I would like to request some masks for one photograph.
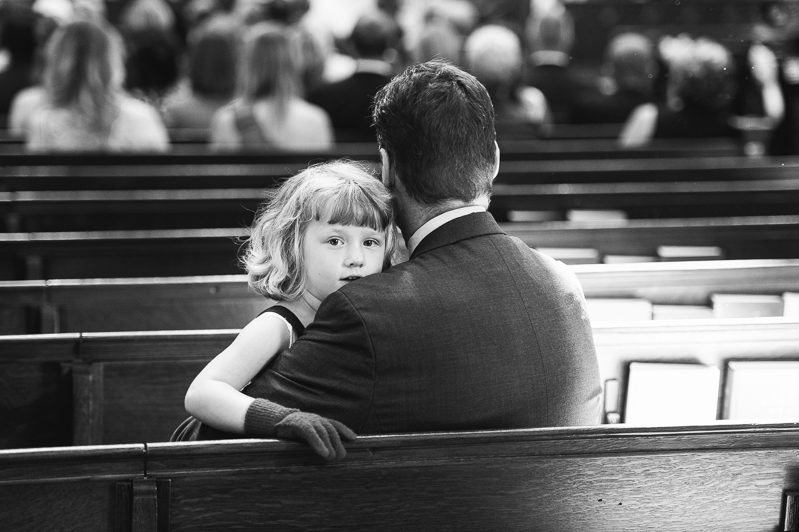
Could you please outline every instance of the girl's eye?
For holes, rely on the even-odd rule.
[[[337,246],[343,243],[342,239],[341,239],[337,237],[333,237],[333,238],[328,239],[328,243],[332,245]]]
[[[368,239],[364,241],[364,245],[367,247],[381,246],[381,242],[375,239]]]

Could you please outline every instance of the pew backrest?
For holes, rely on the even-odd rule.
[[[190,383],[206,363],[230,344],[238,331],[161,331],[153,332],[64,334],[0,337],[0,377],[10,368],[21,374],[46,375],[61,386],[40,392],[33,384],[27,394],[27,403],[53,416],[52,410],[72,410],[72,443],[82,445],[166,441],[174,429],[186,417],[182,400]],[[594,334],[601,380],[616,380],[624,391],[628,364],[633,361],[667,361],[721,365],[728,360],[799,360],[799,322],[785,318],[728,320],[703,320],[595,325]],[[21,417],[6,445],[24,445],[25,437],[33,438],[43,421],[40,417]],[[2,403],[11,402],[14,388],[1,387]],[[64,434],[55,434],[50,427],[50,437],[64,445]],[[71,398],[65,395],[69,377],[71,381]]]
[[[226,229],[196,229],[174,230],[0,234],[0,280],[45,279],[92,277],[129,277],[199,275],[226,275],[239,273],[238,252],[243,238],[248,235],[245,228]],[[660,246],[713,246],[721,248],[723,259],[754,259],[799,258],[799,215],[689,219],[645,220],[629,220],[617,222],[556,222],[500,224],[508,234],[521,238],[527,245],[537,248],[593,248],[600,258],[606,255],[640,255],[657,256]]]
[[[149,278],[74,279],[54,279],[46,281],[0,281],[0,334],[34,334],[38,333],[208,329],[212,328],[233,329],[242,327],[261,311],[274,303],[248,290],[246,275]],[[584,265],[572,265],[587,298],[645,299],[654,305],[685,305],[710,306],[712,294],[741,294],[780,295],[786,292],[799,292],[799,260],[731,260]]]

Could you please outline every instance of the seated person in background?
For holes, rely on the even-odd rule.
[[[58,29],[48,42],[44,75],[45,106],[34,112],[30,119],[27,143],[27,149],[39,151],[163,151],[169,148],[167,132],[156,110],[147,104],[127,96],[123,91],[124,71],[122,63],[122,41],[111,27],[88,21],[77,21]]]
[[[667,101],[662,104],[643,104],[635,109],[624,126],[619,139],[620,144],[626,148],[644,145],[654,138],[707,138],[740,137],[740,119],[732,114],[731,107],[737,88],[733,58],[730,52],[721,44],[708,38],[693,39],[685,35],[663,38],[659,50],[668,70],[668,79],[666,91]],[[777,65],[772,52],[763,46],[757,46],[750,50],[749,58],[752,63],[752,75],[760,82],[764,103],[763,107],[767,116],[771,116],[774,124],[781,118],[784,108],[777,80]]]
[[[165,124],[170,129],[178,129],[189,130],[200,138],[207,140],[213,115],[220,108],[231,100],[234,93],[236,77],[236,36],[226,30],[209,27],[200,28],[197,33],[192,34],[194,41],[190,43],[188,58],[188,86],[185,91],[166,100],[163,111]]]
[[[245,327],[231,345],[206,366],[193,382],[186,395],[185,407],[193,417],[186,420],[175,432],[171,441],[222,439],[247,432],[248,410],[254,400],[249,394],[246,385],[265,369],[272,358],[290,347],[313,319],[317,308],[329,294],[350,282],[381,271],[396,259],[398,235],[394,226],[390,195],[380,181],[356,164],[342,161],[314,166],[290,178],[278,189],[273,191],[254,222],[248,244],[245,260],[250,286],[257,292],[278,302],[257,317]],[[338,431],[352,438],[351,433],[336,422],[331,423],[340,427],[330,435],[335,441]],[[282,424],[289,428],[291,419],[287,418]]]
[[[307,94],[307,100],[311,103],[319,106],[327,112],[331,119],[337,141],[375,141],[375,134],[371,126],[370,110],[373,98],[379,89],[389,82],[393,74],[392,65],[386,61],[388,55],[398,43],[399,31],[397,24],[389,15],[380,11],[375,11],[359,18],[351,34],[351,41],[357,55],[356,70],[350,77],[335,83],[321,85]]]
[[[486,210],[500,161],[495,136],[493,107],[487,91],[473,76],[451,65],[434,61],[409,66],[376,95],[373,114],[381,156],[383,182],[392,194],[400,228],[410,254],[409,260],[345,285],[329,294],[321,303],[304,333],[289,349],[281,353],[250,383],[246,412],[233,421],[249,437],[271,437],[282,434],[280,425],[299,410],[336,420],[360,434],[505,429],[599,424],[601,388],[592,331],[580,283],[569,268],[504,233]],[[319,454],[340,457],[335,448]]]
[[[488,25],[477,29],[468,38],[465,45],[465,55],[467,68],[486,88],[494,105],[496,134],[498,140],[509,139],[519,140],[544,137],[550,120],[546,100],[543,94],[536,88],[522,86],[522,70],[523,60],[520,41],[516,33],[506,27],[497,25]]]
[[[646,36],[636,33],[622,33],[612,38],[606,49],[603,69],[605,74],[601,79],[596,91],[587,91],[578,103],[574,121],[579,123],[620,124],[626,122],[633,110],[640,105],[653,102],[655,98],[655,83],[659,71],[654,43]]]
[[[0,68],[0,128],[7,128],[7,119],[13,98],[22,90],[34,84],[34,62],[37,45],[35,33],[35,18],[33,13],[29,8],[13,3],[5,3],[0,8],[0,49],[5,49],[8,54],[8,61],[4,69]]]
[[[179,72],[179,58],[182,52],[182,46],[176,30],[175,14],[164,0],[133,0],[125,9],[121,15],[120,28],[125,44],[126,89],[137,98],[152,104],[160,111],[164,97],[173,87],[178,80]]]
[[[301,82],[298,70],[297,50],[298,41],[290,36],[291,29],[277,23],[262,22],[250,27],[244,37],[238,73],[240,80],[240,97],[217,111],[212,119],[210,139],[212,150],[264,149],[304,151],[321,151],[329,149],[333,143],[333,132],[329,116],[323,109],[306,101],[301,98]]]
[[[534,8],[527,26],[527,42],[530,52],[527,68],[526,84],[538,88],[544,95],[549,106],[553,122],[557,124],[566,124],[575,122],[576,106],[583,94],[590,89],[590,85],[581,78],[571,64],[569,54],[574,42],[575,34],[573,17],[561,2],[556,0],[547,3],[534,1]]]
[[[478,13],[474,4],[467,0],[449,0],[442,2],[434,2],[425,11],[422,26],[417,39],[410,52],[413,62],[424,62],[435,59],[444,60],[458,66],[463,66],[462,56],[465,39],[474,29],[477,25]]]

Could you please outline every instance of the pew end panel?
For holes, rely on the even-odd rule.
[[[167,444],[148,445],[148,476],[170,481],[169,521],[173,531],[277,526],[285,530],[374,529],[555,530],[775,530],[780,523],[785,491],[799,487],[799,424],[782,424],[765,426],[742,425],[660,428],[613,426],[464,433],[368,436],[347,445],[348,457],[342,462],[326,463],[300,444],[260,440]]]
[[[72,391],[71,364],[78,356],[80,335],[11,335],[2,337],[0,344],[0,449],[31,447],[49,447],[70,445],[72,437]]]
[[[73,444],[78,445],[89,445],[168,441],[173,431],[187,416],[183,405],[186,391],[193,380],[206,364],[231,343],[238,331],[180,331],[82,334],[80,362],[73,373],[75,424]]]
[[[52,322],[49,318],[50,314],[46,306],[46,283],[42,281],[0,281],[0,335],[18,335],[46,331]]]
[[[82,447],[21,450],[0,450],[0,522],[5,530],[43,530],[80,531],[91,530],[113,532],[131,529],[133,506],[132,484],[145,477],[145,446],[141,444],[121,446]]]

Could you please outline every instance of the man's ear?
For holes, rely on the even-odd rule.
[[[500,149],[497,142],[495,140],[495,164],[493,173],[492,180],[496,178],[498,174],[500,166]]]
[[[380,154],[382,169],[381,175],[383,184],[390,190],[393,190],[395,185],[395,176],[393,170],[392,172],[390,157],[386,150],[382,148],[379,149]]]

